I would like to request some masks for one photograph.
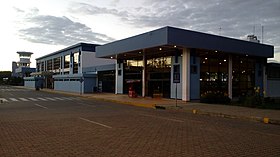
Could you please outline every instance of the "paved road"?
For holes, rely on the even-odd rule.
[[[70,96],[23,89],[18,89],[14,87],[0,87],[0,98],[4,98],[6,101],[0,105],[0,157],[29,156],[42,157],[46,156],[51,157],[61,156],[74,157],[79,156],[83,157],[92,156],[139,156],[152,157],[157,156],[161,157],[166,156],[245,156],[271,156],[275,157],[280,155],[280,126],[276,125],[271,125],[234,119],[228,119],[217,117],[211,117],[175,111],[156,110],[93,100]]]

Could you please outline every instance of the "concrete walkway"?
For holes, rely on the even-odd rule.
[[[182,111],[196,114],[200,114],[214,116],[224,117],[229,118],[233,118],[244,119],[262,122],[266,123],[279,124],[280,126],[280,110],[261,109],[244,107],[227,105],[207,104],[203,103],[187,102],[181,100],[177,100],[177,107],[176,104],[176,100],[172,99],[156,98],[146,98],[140,97],[134,98],[130,98],[126,95],[119,95],[111,94],[102,93],[98,94],[87,94],[83,96],[91,98],[119,103],[123,104],[127,104],[137,106],[153,108],[161,109],[174,110]]]
[[[129,105],[152,108],[160,109],[175,110],[197,114],[201,114],[205,115],[222,117],[231,118],[243,119],[257,121],[267,123],[276,124],[280,125],[280,110],[259,109],[236,106],[224,105],[209,104],[190,102],[186,102],[181,100],[177,100],[177,107],[175,99],[153,98],[142,98],[144,97],[131,98],[127,95],[107,93],[103,93],[85,94],[80,95],[79,93],[73,93],[57,91],[47,89],[43,89],[42,91],[59,93],[73,95],[99,100],[112,102]]]

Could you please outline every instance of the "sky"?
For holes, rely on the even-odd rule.
[[[1,36],[0,41],[1,45],[0,58],[0,71],[6,70],[11,71],[12,67],[12,61],[19,61],[16,51],[24,51],[33,52],[31,60],[31,67],[35,67],[36,62],[35,59],[44,55],[51,53],[80,42],[103,44],[167,26],[171,26],[196,31],[239,39],[246,40],[247,35],[252,34],[256,35],[260,41],[265,44],[274,45],[275,57],[270,59],[280,62],[280,0],[139,0],[135,1],[131,0],[10,0],[6,1],[2,1],[0,7],[0,32]],[[264,34],[262,34],[262,26]]]

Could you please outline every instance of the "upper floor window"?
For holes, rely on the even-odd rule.
[[[70,66],[70,55],[65,55],[64,58],[64,68],[69,68]]]
[[[73,73],[78,73],[78,68],[79,56],[79,52],[77,52],[73,54]]]

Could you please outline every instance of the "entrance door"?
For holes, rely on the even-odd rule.
[[[148,83],[148,94],[150,97],[157,98],[170,98],[170,79],[169,81],[167,80],[150,80]]]

